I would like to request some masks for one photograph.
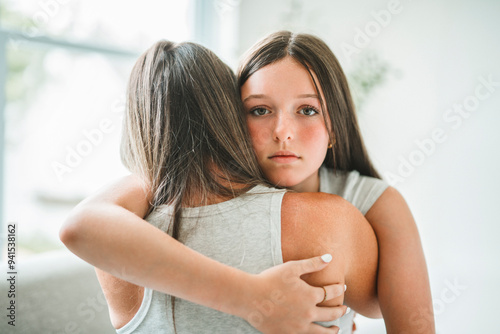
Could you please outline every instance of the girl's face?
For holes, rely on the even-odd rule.
[[[325,158],[329,143],[329,137],[322,110],[320,101],[309,73],[303,66],[289,56],[278,62],[264,67],[252,74],[241,88],[241,94],[245,109],[247,122],[252,139],[253,147],[260,165],[267,179],[273,184],[288,187],[297,191],[319,192],[319,176],[318,171]]]

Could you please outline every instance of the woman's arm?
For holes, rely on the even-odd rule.
[[[136,176],[130,176],[80,203],[72,212],[60,232],[61,239],[71,251],[86,261],[119,279],[140,286],[147,287],[246,319],[255,327],[264,333],[276,333],[284,331],[292,333],[331,333],[336,330],[315,327],[313,332],[309,327],[313,321],[325,321],[334,319],[339,315],[336,307],[317,307],[316,304],[322,299],[323,290],[309,286],[299,277],[303,274],[320,270],[328,266],[318,257],[302,261],[291,262],[267,270],[257,275],[252,275],[231,267],[224,265],[190,249],[142,219],[148,210],[148,190]],[[272,312],[256,317],[263,305],[267,305],[273,304]],[[333,292],[339,289],[335,286],[327,286],[329,299],[338,296]]]
[[[388,333],[400,333],[404,330],[409,332],[428,333],[435,333],[432,301],[426,264],[417,227],[407,204],[399,192],[390,186],[380,197],[366,214],[366,218],[372,226],[378,239],[379,249],[378,297]]]

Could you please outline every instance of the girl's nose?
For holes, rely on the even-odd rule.
[[[274,140],[278,141],[282,141],[282,142],[291,140],[293,137],[293,121],[292,121],[290,116],[286,115],[286,113],[280,113],[277,118],[273,134]]]

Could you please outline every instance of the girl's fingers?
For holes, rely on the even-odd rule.
[[[336,320],[340,318],[344,315],[345,315],[347,310],[347,306],[343,305],[339,306],[331,307],[318,307],[317,316],[316,315],[317,320],[316,321],[324,322],[328,322]]]
[[[318,303],[319,303],[333,299],[343,295],[346,290],[346,285],[342,284],[331,284],[333,285],[328,285],[317,289],[318,293]],[[326,299],[325,296],[325,290],[326,292]]]
[[[335,334],[339,333],[340,329],[339,327],[335,326],[328,327],[324,327],[318,324],[311,324],[311,326],[309,330],[306,332],[309,334]]]
[[[290,265],[294,266],[300,276],[304,274],[315,272],[324,269],[327,265],[330,261],[331,263],[332,257],[329,253],[324,255],[302,260],[287,262],[291,264]]]

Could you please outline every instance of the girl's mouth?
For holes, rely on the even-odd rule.
[[[268,158],[272,160],[273,161],[279,163],[291,163],[296,161],[300,159],[301,158],[294,153],[289,151],[278,151],[273,154]]]

